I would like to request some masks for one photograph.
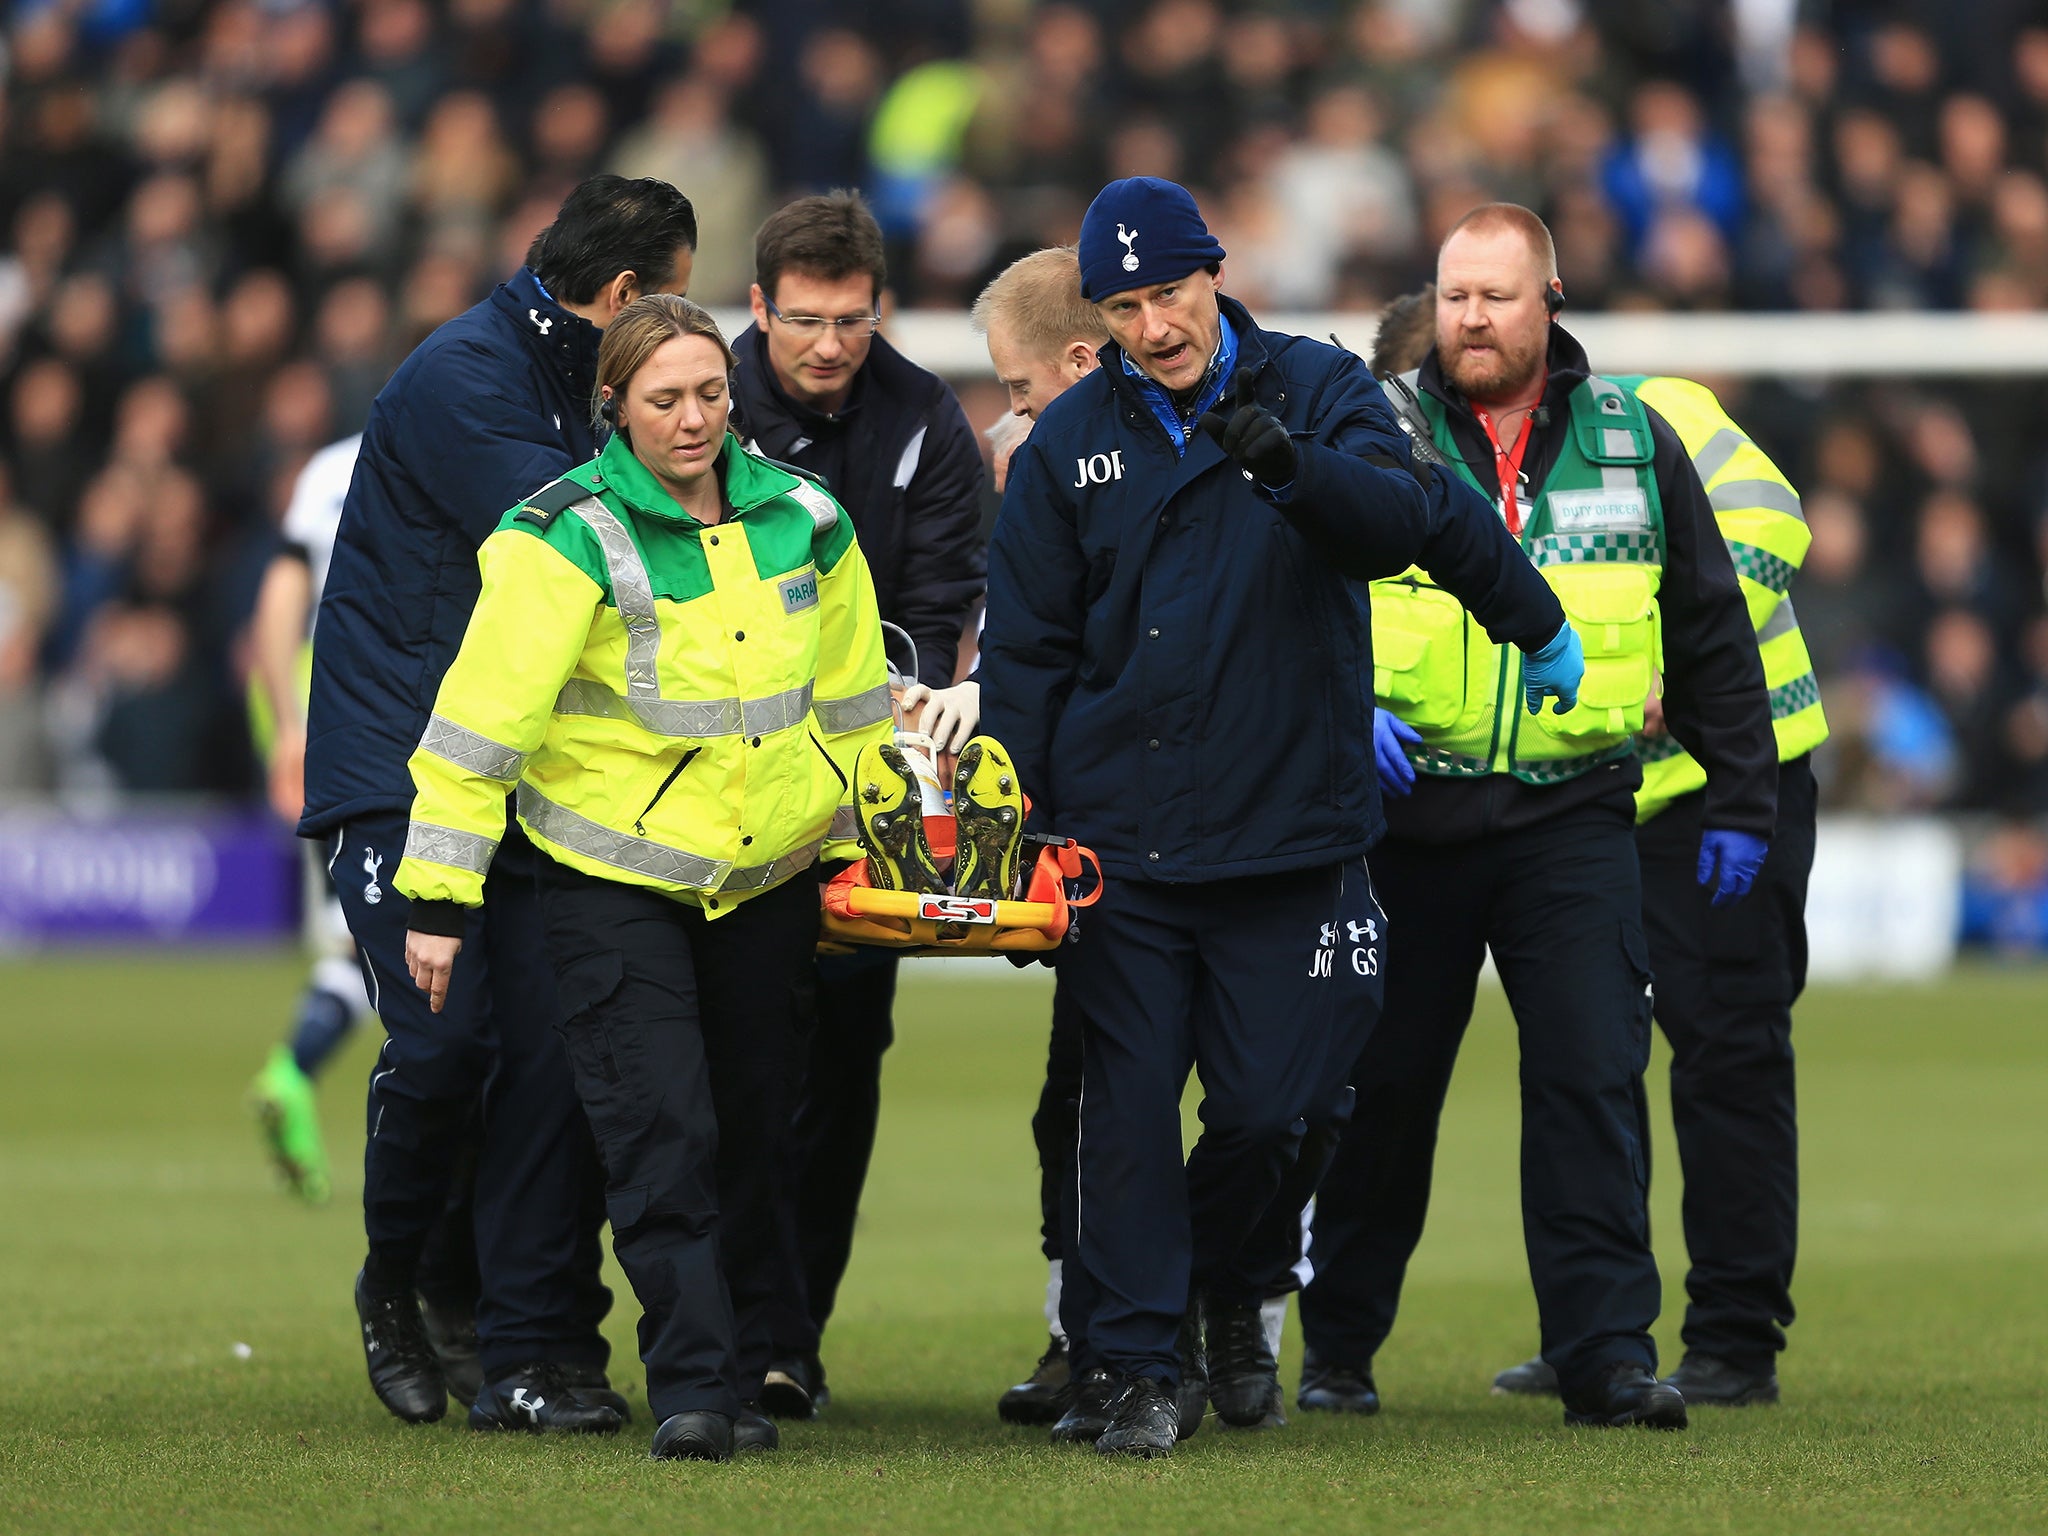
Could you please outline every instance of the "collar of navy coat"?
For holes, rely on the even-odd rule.
[[[505,316],[530,348],[565,378],[579,401],[594,391],[596,359],[602,333],[601,329],[563,307],[543,289],[536,275],[525,266],[493,291],[490,302]]]

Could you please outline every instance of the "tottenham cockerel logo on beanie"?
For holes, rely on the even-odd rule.
[[[1117,293],[1176,280],[1225,257],[1225,252],[1207,228],[1192,195],[1181,185],[1160,178],[1134,177],[1111,183],[1095,197],[1083,219],[1078,245],[1082,296],[1093,303]]]

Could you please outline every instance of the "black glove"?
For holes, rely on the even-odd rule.
[[[1240,368],[1236,374],[1230,403],[1231,413],[1227,420],[1221,410],[1206,412],[1197,425],[1219,443],[1224,452],[1249,471],[1258,483],[1271,489],[1290,485],[1296,473],[1296,452],[1288,432],[1278,417],[1257,403],[1255,377],[1251,368]]]

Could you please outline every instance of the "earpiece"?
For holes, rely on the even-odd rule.
[[[608,395],[601,397],[598,415],[614,430],[618,429],[618,410],[616,396]]]
[[[1565,306],[1565,296],[1559,287],[1547,285],[1544,290],[1544,305],[1548,316],[1555,317]]]

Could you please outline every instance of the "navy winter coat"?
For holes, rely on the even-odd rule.
[[[424,730],[443,675],[455,656],[480,590],[477,551],[510,506],[597,452],[590,418],[600,330],[546,298],[532,272],[523,268],[482,302],[437,329],[407,358],[374,401],[340,525],[316,625],[301,835],[320,836],[352,815],[411,806],[414,790],[406,765]]]
[[[1471,608],[1496,640],[1540,647],[1564,622],[1558,602],[1481,496],[1443,474],[1419,479],[1382,392],[1358,357],[1323,343],[1259,330],[1239,303],[1221,301],[1262,404],[1285,422],[1299,455],[1295,481],[1278,494],[1260,488],[1205,434],[1194,432],[1182,457],[1111,344],[1101,350],[1102,367],[1052,402],[1015,458],[990,552],[989,601],[982,647],[983,728],[1010,747],[1039,824],[1092,845],[1115,876],[1191,883],[1325,864],[1364,854],[1384,828],[1372,755],[1372,665],[1368,597],[1360,582],[1421,564]]]
[[[850,515],[875,585],[881,618],[902,627],[917,645],[920,680],[940,688],[952,684],[963,628],[986,587],[980,525],[985,463],[956,395],[942,379],[910,362],[877,334],[844,408],[827,417],[791,399],[775,380],[762,331],[753,326],[737,337],[732,428],[761,452],[817,475]],[[889,655],[906,662],[892,638]]]

